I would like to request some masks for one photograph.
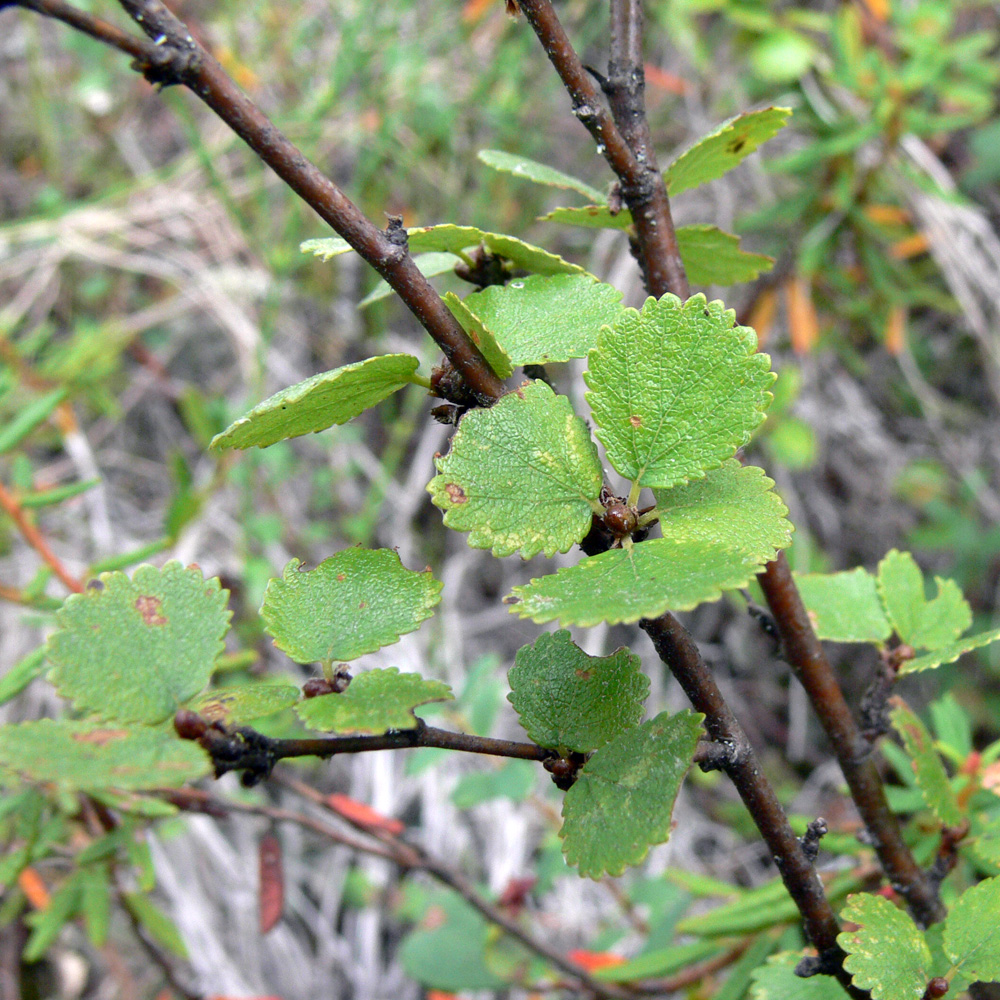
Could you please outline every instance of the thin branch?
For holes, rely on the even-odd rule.
[[[772,787],[764,775],[746,734],[729,708],[690,635],[669,612],[654,620],[644,619],[639,625],[649,635],[660,658],[670,669],[694,707],[706,716],[706,729],[715,742],[729,748],[728,760],[720,764],[730,777],[772,854],[784,884],[803,917],[806,934],[819,953],[823,971],[836,977],[851,995],[858,998],[869,996],[852,985],[850,976],[843,968],[844,953],[837,943],[839,924],[814,867],[794,833]]]
[[[482,405],[490,405],[505,392],[503,384],[410,257],[402,228],[380,230],[263,114],[160,0],[120,0],[121,5],[152,41],[144,42],[60,0],[14,0],[13,4],[59,20],[133,57],[133,67],[157,85],[184,84],[258,154],[262,160],[387,281],[440,347]]]
[[[0,482],[0,505],[13,521],[25,539],[64,585],[73,592],[80,593],[85,589],[83,583],[72,575],[53,551],[45,539],[13,495]]]
[[[670,291],[685,300],[689,294],[688,283],[679,251],[664,183],[654,163],[650,166],[647,150],[643,160],[635,153],[609,113],[563,28],[549,0],[519,0],[519,6],[538,37],[548,57],[556,69],[572,99],[573,113],[588,130],[620,183],[622,197],[631,212],[640,248],[646,286],[651,294],[658,297]]]
[[[891,884],[906,901],[915,919],[925,927],[944,919],[945,911],[932,881],[917,863],[905,842],[897,819],[888,805],[882,781],[872,757],[872,746],[861,734],[845,699],[837,678],[813,629],[783,552],[757,576],[781,636],[786,659],[807,693],[830,741],[855,803],[870,835],[873,846]]]

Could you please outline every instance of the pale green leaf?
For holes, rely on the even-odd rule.
[[[542,364],[584,357],[595,346],[600,326],[613,323],[622,311],[620,291],[587,275],[534,276],[488,287],[465,298],[463,303],[492,333],[515,365]]]
[[[772,257],[741,250],[739,238],[712,225],[692,225],[678,228],[676,232],[678,247],[689,281],[694,284],[705,285],[730,285],[753,280],[773,267],[774,261]]]
[[[786,125],[792,112],[789,108],[772,107],[735,116],[694,144],[672,162],[664,172],[668,193],[673,197],[682,192],[718,178],[733,168]]]
[[[100,719],[153,724],[170,717],[182,704],[206,687],[229,626],[228,595],[215,578],[206,581],[197,567],[185,568],[173,560],[160,569],[145,564],[136,569],[131,580],[120,571],[100,575],[100,586],[69,597],[56,616],[57,628],[48,641],[47,655],[54,666],[51,677],[61,695],[71,699],[78,711],[94,713]]]
[[[422,572],[407,570],[393,550],[350,548],[331,556],[311,571],[300,571],[298,559],[290,560],[281,577],[269,581],[261,610],[266,630],[274,639],[275,645],[299,663],[350,660],[396,642],[402,635],[416,630],[439,602],[442,584],[434,579],[429,569]]]
[[[481,352],[492,369],[502,379],[508,378],[513,373],[513,366],[510,356],[498,342],[492,330],[486,326],[480,318],[470,310],[466,302],[453,293],[449,292],[443,296],[443,300],[453,315],[458,321],[469,338]]]
[[[1000,979],[1000,877],[992,877],[968,889],[960,896],[946,919],[944,931],[944,947],[948,956],[958,968],[958,974],[972,981],[992,982]]]
[[[477,155],[480,161],[498,171],[512,174],[532,181],[539,184],[577,192],[593,201],[600,201],[605,197],[602,193],[581,180],[549,166],[516,154],[494,149],[483,149]]]
[[[768,356],[757,352],[755,331],[735,325],[734,313],[718,301],[708,303],[700,293],[684,303],[669,293],[659,300],[648,298],[641,312],[626,308],[613,326],[600,332],[597,347],[590,352],[586,382],[597,434],[607,450],[608,459],[619,473],[642,486],[668,487],[699,477],[734,454],[761,422],[772,397],[768,389],[774,379]]]
[[[672,716],[665,712],[617,737],[591,757],[566,795],[563,808],[563,824],[560,834],[567,863],[578,866],[581,874],[596,879],[605,874],[620,875],[627,866],[638,864],[646,857],[650,846],[664,842],[669,838],[673,805],[701,734],[703,716],[685,710]]]
[[[499,768],[478,770],[462,775],[450,797],[453,804],[459,809],[469,809],[481,803],[498,799],[521,802],[528,798],[535,787],[539,772],[537,764],[521,760],[508,760]]]
[[[628,982],[656,977],[670,976],[697,963],[707,960],[728,950],[716,941],[704,940],[690,943],[665,947],[647,951],[620,964],[603,967],[595,970],[595,978],[605,982]]]
[[[418,358],[405,354],[393,354],[374,357],[312,376],[269,397],[213,438],[210,447],[214,449],[264,447],[282,440],[324,430],[334,425],[345,423],[410,383],[419,364]]]
[[[511,692],[508,696],[530,738],[540,746],[584,753],[597,749],[641,721],[644,701],[649,692],[649,679],[639,671],[640,659],[624,647],[604,657],[591,657],[572,642],[568,631],[562,630],[541,635],[533,645],[523,647],[517,652],[514,665],[508,673]]]
[[[594,204],[577,207],[563,207],[557,208],[545,215],[539,217],[539,221],[549,221],[584,228],[628,230],[632,225],[632,217],[628,209],[624,208],[613,214],[607,204]]]
[[[945,664],[952,663],[965,653],[1000,640],[1000,628],[964,637],[953,643],[904,662],[901,666],[899,671],[900,675],[932,669]]]
[[[46,652],[44,647],[40,647],[21,659],[0,678],[0,704],[7,702],[16,696],[29,684],[44,671],[46,663]]]
[[[911,763],[916,782],[922,793],[926,803],[944,825],[958,828],[963,822],[965,817],[952,788],[941,758],[934,746],[931,735],[920,719],[901,698],[895,697],[890,700],[893,707],[890,717],[894,727],[900,735]]]
[[[541,623],[556,620],[565,625],[591,626],[603,621],[610,624],[635,622],[641,618],[653,618],[668,610],[679,611],[688,610],[703,602],[717,600],[723,591],[744,586],[754,577],[766,560],[744,550],[705,542],[677,541],[669,537],[644,541],[627,548],[612,549],[515,588],[505,600],[519,616]]]
[[[264,681],[249,683],[234,687],[214,688],[198,696],[186,706],[210,722],[220,722],[228,725],[241,724],[273,714],[296,703],[301,697],[300,689],[292,685]]]
[[[45,719],[3,727],[0,739],[0,769],[15,773],[30,782],[51,784],[68,791],[138,790],[162,787],[175,787],[204,775],[211,770],[207,754],[195,743],[179,740],[170,732],[149,728],[134,729],[114,728],[90,722]]]
[[[124,892],[121,896],[123,902],[141,926],[154,941],[171,953],[183,959],[188,959],[187,950],[180,932],[173,920],[154,904],[145,892]]]
[[[407,231],[409,252],[413,254],[428,252],[448,252],[462,257],[463,251],[482,245],[491,253],[509,260],[514,267],[538,274],[585,273],[582,267],[566,261],[557,255],[510,236],[483,231],[475,227],[442,224],[434,226],[412,228]],[[300,248],[303,253],[311,253],[325,260],[351,250],[350,246],[339,237],[309,240],[302,243]]]
[[[669,489],[654,491],[663,536],[677,542],[709,542],[722,547],[738,548],[767,562],[773,559],[778,551],[790,545],[793,527],[787,518],[787,509],[773,489],[774,483],[760,468],[742,465],[737,459],[731,459],[707,473],[703,479]]]
[[[891,635],[892,627],[885,614],[876,586],[876,577],[859,566],[853,570],[829,574],[796,574],[796,582],[818,638],[826,641],[884,643]]]
[[[99,948],[106,944],[110,922],[111,896],[110,873],[107,865],[92,865],[80,869],[80,912],[83,917],[88,939],[92,946]]]
[[[459,259],[455,254],[447,252],[430,252],[415,255],[412,260],[420,272],[427,278],[454,272],[454,266]],[[371,292],[358,303],[357,309],[364,309],[377,302],[389,297],[393,294],[393,290],[389,284],[383,280],[379,280]]]
[[[932,954],[923,935],[909,915],[882,896],[864,893],[851,896],[841,914],[842,919],[860,925],[857,930],[841,932],[837,939],[838,943],[848,954],[844,964],[853,977],[856,986],[870,991],[874,1000],[921,1000],[931,974]]]
[[[71,874],[51,897],[47,906],[43,909],[35,911],[29,915],[28,922],[32,927],[32,932],[24,946],[23,960],[28,963],[37,962],[55,941],[64,925],[75,915],[79,908],[81,896],[81,873],[77,871]]]
[[[769,958],[765,964],[758,967],[752,974],[753,983],[749,995],[752,1000],[842,1000],[846,993],[834,977],[820,975],[804,978],[797,976],[794,970],[803,956],[798,952],[783,952]]]
[[[879,563],[878,586],[888,617],[902,641],[916,648],[940,649],[954,642],[971,624],[972,619],[970,607],[953,581],[936,578],[938,593],[933,600],[927,601],[922,573],[910,553],[892,549]]]
[[[397,668],[376,668],[357,675],[344,692],[324,695],[302,701],[295,708],[303,723],[313,729],[342,733],[378,733],[416,728],[418,721],[412,712],[415,707],[431,702],[453,700],[453,695],[448,685],[436,680],[426,680],[416,673],[400,673]]]
[[[435,460],[439,473],[428,485],[434,504],[445,510],[444,523],[455,530],[470,532],[469,545],[478,548],[490,548],[497,557],[519,552],[523,558],[566,551],[588,533],[601,488],[602,472],[596,450],[585,423],[573,413],[568,398],[557,395],[542,381],[529,381],[488,409],[474,409],[463,417],[448,454]]]
[[[10,451],[50,416],[69,394],[67,388],[59,388],[32,400],[18,410],[17,414],[0,429],[0,455]]]

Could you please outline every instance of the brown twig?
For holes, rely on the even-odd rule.
[[[157,85],[183,84],[217,114],[262,160],[387,281],[440,347],[482,405],[489,405],[504,393],[503,385],[409,255],[404,232],[397,229],[380,230],[264,115],[160,0],[120,0],[121,5],[151,41],[139,39],[60,0],[15,0],[12,4],[59,20],[133,57],[133,67]]]
[[[0,505],[13,521],[27,542],[38,554],[63,584],[70,590],[77,593],[83,592],[85,588],[82,582],[71,574],[56,555],[13,495],[0,482]]]
[[[665,186],[649,149],[634,151],[607,109],[570,41],[549,0],[519,0],[519,5],[572,98],[573,113],[588,130],[620,183],[623,200],[631,212],[647,288],[657,298],[670,291],[684,299],[688,297],[689,289],[674,230]],[[633,16],[630,27],[623,28],[623,40],[632,51],[637,43],[636,22]],[[647,127],[632,121],[626,130],[637,137]],[[639,113],[644,121],[645,115],[639,87],[632,95],[639,98]],[[634,15],[633,0],[626,0]]]
[[[903,839],[899,824],[887,801],[882,781],[872,758],[872,746],[860,733],[835,674],[813,629],[783,552],[757,576],[781,636],[786,659],[807,693],[830,741],[856,805],[870,835],[873,846],[890,882],[905,900],[918,923],[927,926],[944,919],[945,911],[932,881],[917,863]]]
[[[807,936],[820,954],[822,972],[835,975],[852,997],[868,997],[852,985],[850,976],[843,967],[844,953],[836,941],[839,924],[814,867],[794,833],[772,787],[764,775],[744,731],[729,708],[690,635],[670,613],[653,620],[645,619],[639,623],[652,640],[657,653],[679,682],[695,709],[706,716],[705,726],[715,743],[728,749],[727,759],[720,764],[730,777],[772,854],[784,884],[802,915]]]

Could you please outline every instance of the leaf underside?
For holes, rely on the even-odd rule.
[[[597,436],[605,446],[609,461],[620,474],[642,486],[669,487],[700,476],[733,455],[762,421],[771,398],[768,388],[774,380],[769,357],[756,351],[756,335],[752,329],[735,325],[734,313],[717,300],[709,303],[699,294],[684,303],[671,294],[657,300],[648,298],[641,312],[626,308],[613,327],[603,329],[589,357],[589,369],[585,374]]]
[[[397,668],[376,668],[357,675],[343,693],[328,694],[305,700],[295,707],[302,722],[313,729],[342,733],[382,733],[391,730],[413,729],[418,723],[412,709],[423,704],[454,699],[448,684],[434,680],[427,680],[414,673],[400,673]]]
[[[101,588],[70,596],[56,616],[57,629],[49,639],[47,654],[54,667],[50,676],[61,696],[72,699],[75,708],[105,720],[153,724],[163,721],[207,685],[229,625],[228,592],[221,589],[218,579],[205,580],[198,568],[185,568],[173,560],[160,569],[146,564],[137,568],[131,578],[119,571],[100,575]]]
[[[347,422],[409,384],[419,364],[417,357],[406,354],[393,354],[374,357],[333,370],[320,373],[282,390],[260,403],[214,438],[210,444],[211,449],[265,447],[282,440],[320,431]]]
[[[485,149],[476,154],[479,160],[497,171],[508,173],[547,186],[568,190],[573,190],[594,201],[599,201],[604,197],[603,193],[575,177],[564,173],[549,166],[519,155],[499,150]]]
[[[566,551],[587,534],[602,482],[601,466],[585,423],[573,413],[568,398],[556,395],[543,381],[529,381],[488,409],[475,409],[464,416],[447,455],[435,459],[439,473],[428,486],[434,504],[445,511],[444,524],[456,530],[470,532],[469,544],[476,548],[490,548],[497,557],[519,552],[523,558]]]
[[[876,585],[876,578],[862,567],[853,570],[829,574],[796,574],[796,581],[818,638],[826,641],[884,643],[892,634],[892,627],[886,616]]]
[[[326,662],[352,659],[398,641],[402,634],[414,631],[440,601],[441,583],[434,579],[430,571],[418,572],[405,569],[394,550],[351,548],[335,554],[310,571],[300,571],[298,559],[290,560],[281,578],[273,578],[267,586],[261,611],[266,630],[274,639],[275,645],[299,663]]]

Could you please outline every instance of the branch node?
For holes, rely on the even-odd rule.
[[[822,817],[818,817],[809,824],[804,835],[799,838],[804,854],[810,862],[814,862],[818,856],[820,840],[828,833],[829,828],[826,820]]]

